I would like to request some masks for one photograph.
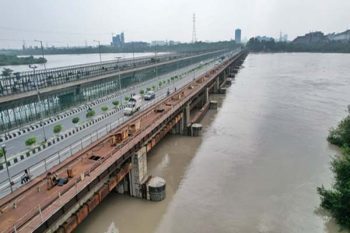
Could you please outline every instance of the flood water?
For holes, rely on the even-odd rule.
[[[203,137],[194,138],[174,135],[169,135],[150,154],[148,158],[149,173],[163,177],[167,182],[167,199],[161,202],[154,203],[112,193],[84,222],[76,232],[167,233],[217,232],[238,233],[262,232],[277,233],[283,232],[292,233],[302,232],[313,233],[323,232],[336,233],[339,228],[319,206],[319,198],[315,187],[322,185],[329,187],[332,181],[332,174],[328,168],[332,156],[339,152],[326,141],[329,128],[336,125],[346,114],[347,105],[350,104],[350,55],[342,54],[301,54],[249,54],[235,81],[225,96],[221,96],[222,104],[217,112],[210,112],[203,121],[204,126]]]
[[[46,60],[47,58],[46,68],[54,68],[68,66],[83,64],[90,63],[96,63],[100,61],[98,53],[93,53],[91,54],[65,54],[45,55]],[[146,53],[101,53],[101,58],[102,62],[115,60],[116,62],[116,57],[122,57],[122,59],[129,59],[142,57],[147,56],[153,56],[155,53]],[[8,65],[6,66],[0,66],[0,71],[4,68],[9,68],[16,72],[31,71],[32,69],[27,65]],[[44,64],[37,64],[38,69],[44,69]],[[35,55],[36,58],[43,57],[40,55]],[[166,54],[164,53],[156,53],[159,55]]]

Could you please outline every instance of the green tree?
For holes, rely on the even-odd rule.
[[[144,90],[142,88],[140,91],[141,96],[142,95],[144,94]]]
[[[147,87],[146,90],[149,91],[152,89],[149,87]]]
[[[61,124],[56,125],[54,126],[53,131],[55,134],[59,134],[62,130],[63,128]]]
[[[0,148],[0,157],[1,159],[4,155],[4,153],[3,148]]]
[[[119,101],[117,100],[115,101],[113,101],[112,104],[116,107],[120,106],[119,105]]]
[[[91,117],[95,116],[95,114],[96,114],[94,110],[90,109],[92,110],[88,110],[86,114],[86,118],[93,118]]]
[[[2,72],[2,76],[8,77],[9,76],[12,74],[13,70],[8,68],[3,68]]]
[[[80,118],[78,117],[74,117],[72,120],[73,125],[74,124],[77,124],[80,120]]]
[[[127,101],[131,98],[129,96],[125,96],[124,100],[125,98],[125,101]]]
[[[106,106],[102,106],[101,109],[103,112],[107,112],[108,111],[108,107]]]
[[[329,211],[339,224],[346,228],[350,229],[350,161],[350,116],[348,116],[343,120],[341,121],[336,129],[331,129],[328,138],[327,138],[329,142],[338,146],[341,148],[342,155],[334,158],[331,163],[331,169],[334,174],[335,182],[330,189],[327,189],[323,186],[317,188],[317,192],[318,192],[321,198],[321,207]]]
[[[36,142],[36,136],[35,138],[34,136],[29,138],[25,141],[25,145],[27,146],[31,146],[35,144]]]

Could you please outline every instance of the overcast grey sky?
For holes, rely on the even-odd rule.
[[[192,37],[192,14],[196,13],[196,27],[198,40],[206,41],[227,40],[231,39],[235,28],[242,28],[242,38],[249,38],[256,35],[266,35],[278,37],[280,31],[289,35],[289,39],[293,39],[298,35],[304,34],[310,31],[321,30],[327,33],[344,31],[350,27],[350,0],[77,0],[0,0],[0,47],[17,47],[22,44],[21,40],[26,40],[27,45],[34,44],[33,39],[44,40],[48,45],[64,46],[68,44],[72,45],[94,44],[92,40],[100,40],[105,44],[110,43],[112,33],[125,32],[126,41],[135,40],[140,41],[165,40],[190,41]]]

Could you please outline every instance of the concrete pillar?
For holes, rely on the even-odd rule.
[[[186,128],[189,126],[191,118],[190,117],[190,103],[188,103],[185,108],[185,123],[184,121],[185,125],[185,129]]]
[[[143,183],[144,183],[147,178],[147,153],[146,146],[143,146],[137,153],[132,156],[132,165],[133,165],[132,169],[130,173],[130,195],[134,197],[142,198],[142,192],[141,188]]]

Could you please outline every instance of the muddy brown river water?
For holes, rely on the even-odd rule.
[[[350,104],[350,55],[344,54],[250,54],[232,85],[225,96],[211,96],[219,100],[220,106],[217,112],[211,110],[202,122],[204,126],[203,136],[194,138],[176,135],[168,135],[148,156],[148,166],[150,174],[163,177],[167,182],[167,198],[158,204],[113,193],[79,226],[76,232],[96,233],[100,232],[141,233],[193,233],[197,232],[250,233],[258,232],[265,233],[295,233],[299,232],[314,233],[322,232],[335,233],[339,228],[329,216],[319,206],[319,199],[315,188],[323,184],[329,188],[333,178],[329,168],[331,157],[337,153],[336,149],[328,144],[326,140],[329,128],[336,125],[346,114],[347,105]]]

